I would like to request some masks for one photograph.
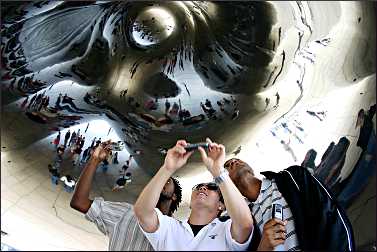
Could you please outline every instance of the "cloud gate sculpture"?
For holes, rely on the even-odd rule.
[[[100,119],[107,120],[130,154],[139,153],[133,156],[138,166],[152,176],[163,162],[165,151],[179,139],[186,139],[191,142],[202,142],[207,137],[224,144],[229,155],[260,156],[261,162],[266,164],[274,159],[274,148],[262,143],[272,138],[289,157],[289,163],[313,162],[317,175],[341,194],[341,189],[335,185],[341,179],[347,181],[355,174],[354,165],[369,150],[367,146],[375,131],[368,123],[375,122],[375,18],[376,8],[373,2],[320,2],[184,1],[59,1],[13,2],[3,1],[2,5],[1,44],[1,78],[3,117],[6,123],[2,128],[2,137],[10,134],[13,126],[9,115],[18,115],[28,122],[17,131],[33,129],[22,141],[10,141],[8,149],[22,148],[59,131],[64,134],[70,127]],[[336,164],[342,163],[339,170],[329,161],[316,166],[313,160],[315,149],[330,151],[334,147],[338,151]],[[302,115],[309,117],[317,123],[328,122],[336,127],[318,126],[320,133],[314,136],[303,125]],[[179,175],[200,174],[200,156],[194,155],[191,162]],[[362,127],[369,127],[367,137],[361,141]],[[357,154],[346,156],[347,149]],[[258,148],[263,151],[245,154]],[[291,145],[297,141],[297,152]],[[349,141],[351,134],[355,140]]]
[[[70,112],[80,114],[87,112],[91,114],[104,113],[119,125],[116,129],[123,138],[130,153],[140,148],[148,158],[137,160],[141,167],[157,167],[162,158],[158,150],[169,147],[179,138],[187,138],[192,142],[202,141],[211,131],[210,137],[226,143],[229,149],[236,149],[236,145],[251,128],[242,126],[246,122],[254,119],[263,112],[265,98],[275,100],[271,97],[257,97],[258,93],[274,86],[275,82],[284,75],[284,63],[292,58],[294,51],[287,51],[279,45],[282,39],[281,28],[273,27],[276,22],[276,10],[271,4],[263,2],[230,3],[226,2],[117,2],[53,2],[36,4],[15,23],[4,24],[3,35],[6,39],[3,54],[3,61],[6,66],[3,78],[7,91],[25,96],[47,89],[59,80],[71,80],[81,85],[96,86],[98,92],[81,97],[84,109],[71,111],[64,106],[47,111],[52,114]],[[31,115],[43,123],[50,123],[50,118],[39,111]],[[52,123],[57,127],[65,126],[63,115],[62,120]],[[232,13],[227,10],[234,7]]]

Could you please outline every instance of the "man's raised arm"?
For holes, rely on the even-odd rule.
[[[110,140],[99,145],[93,152],[90,159],[84,168],[76,185],[75,190],[70,203],[71,207],[85,214],[86,214],[91,206],[92,202],[89,198],[90,188],[91,190],[92,183],[97,167],[109,154],[111,147],[109,146]]]
[[[213,176],[219,178],[220,181],[218,182],[224,201],[228,213],[232,221],[231,230],[232,238],[238,242],[243,243],[247,241],[253,229],[253,220],[248,206],[244,198],[227,174],[224,169],[225,155],[225,148],[222,144],[211,143],[209,148],[208,155],[202,147],[198,147],[204,162],[207,168]]]
[[[168,150],[164,163],[153,178],[150,181],[143,190],[139,196],[134,206],[134,210],[135,214],[139,221],[140,225],[144,231],[151,233],[155,232],[158,228],[159,224],[157,214],[154,209],[156,206],[164,186],[167,181],[175,171],[185,165],[192,152],[188,152],[183,148],[188,144],[183,140],[179,140],[174,147]]]

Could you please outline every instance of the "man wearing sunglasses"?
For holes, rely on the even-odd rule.
[[[200,184],[194,187],[191,196],[190,206],[191,210],[189,218],[184,221],[179,221],[171,217],[163,215],[156,207],[160,192],[168,178],[177,170],[184,166],[194,151],[187,152],[184,147],[188,144],[185,140],[179,140],[174,147],[168,150],[164,163],[156,174],[147,185],[141,193],[134,206],[135,214],[138,219],[141,228],[155,250],[217,250],[221,251],[234,250],[246,250],[250,242],[253,230],[253,222],[250,211],[246,202],[241,194],[233,183],[224,167],[225,157],[225,147],[220,144],[209,142],[208,155],[202,147],[198,148],[203,161],[209,172],[213,175],[215,183],[210,183]],[[218,217],[226,206],[230,219],[224,222],[219,221]]]

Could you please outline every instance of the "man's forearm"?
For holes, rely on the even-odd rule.
[[[76,187],[73,196],[71,200],[70,206],[75,209],[83,213],[87,212],[91,205],[91,201],[89,198],[89,194],[91,189],[92,183],[97,167],[100,162],[99,160],[92,158],[88,161],[88,162],[84,168],[76,185]]]
[[[253,220],[248,206],[244,198],[232,181],[227,175],[224,180],[220,185],[220,187],[224,200],[227,211],[229,215],[232,220],[232,229],[237,231],[236,237],[232,237],[239,242],[243,242],[247,240],[252,229],[253,224]]]
[[[141,225],[145,231],[153,232],[157,229],[158,223],[154,216],[156,217],[154,213],[154,209],[157,204],[162,190],[167,181],[170,177],[173,174],[162,166],[155,175],[146,186],[140,194],[134,206],[135,215],[137,216]]]

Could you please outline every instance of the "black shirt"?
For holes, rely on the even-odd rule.
[[[188,223],[190,226],[194,234],[195,237],[201,229],[205,226],[207,225],[194,225],[188,222]]]

